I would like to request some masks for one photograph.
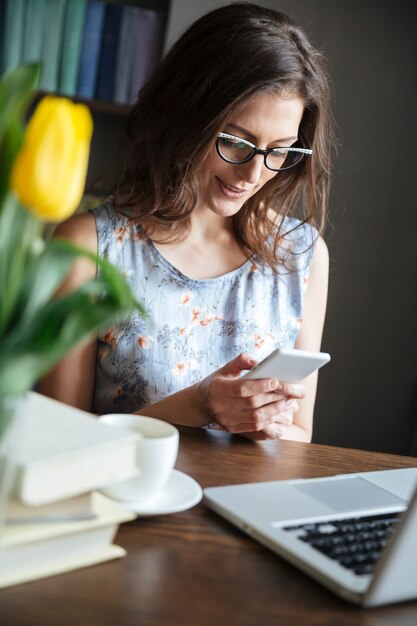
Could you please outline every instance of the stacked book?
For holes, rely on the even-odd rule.
[[[136,449],[137,435],[100,422],[94,416],[45,397],[32,391],[23,407],[22,422],[14,457],[15,470],[11,495],[6,508],[6,523],[0,530],[0,588],[64,572],[122,556],[126,551],[112,543],[119,524],[134,519],[134,515],[120,508],[115,502],[95,490],[136,474]]]
[[[138,6],[106,3],[100,0],[0,0],[0,74],[24,62],[42,61],[41,90],[60,93],[67,96],[129,104],[135,99],[162,56],[166,23],[166,13]]]

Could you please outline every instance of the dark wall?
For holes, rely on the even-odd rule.
[[[417,78],[417,8],[415,3],[378,0],[281,0],[268,0],[258,4],[275,7],[291,14],[307,30],[316,46],[325,52],[330,61],[335,93],[335,113],[341,145],[335,166],[329,225],[325,238],[329,247],[331,259],[329,300],[323,347],[332,354],[332,362],[321,372],[316,409],[314,438],[316,442],[400,453],[417,453],[417,134],[416,130]],[[168,36],[171,40],[196,16],[225,2],[172,0]]]
[[[407,3],[377,2],[322,1],[298,2],[280,2],[304,24],[318,46],[323,48],[330,60],[335,89],[335,113],[341,144],[335,167],[330,212],[331,223],[326,236],[331,258],[331,268],[328,312],[323,345],[333,356],[332,364],[321,375],[315,418],[315,441],[362,448],[403,453],[416,453],[417,410],[416,403],[417,381],[417,138],[416,125],[417,83],[416,79],[417,41],[415,30],[417,10]]]

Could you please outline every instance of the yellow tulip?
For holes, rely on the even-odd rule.
[[[11,187],[22,204],[38,217],[44,220],[56,222],[65,219],[73,213],[79,204],[84,191],[93,125],[92,118],[88,107],[82,104],[75,104],[67,99],[50,96],[46,96],[41,100],[29,122],[25,133],[23,145],[14,162],[11,175]]]

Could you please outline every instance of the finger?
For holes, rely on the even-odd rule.
[[[279,390],[282,395],[289,396],[299,399],[303,399],[307,394],[307,390],[305,386],[301,384],[290,383],[282,382],[280,390]]]
[[[238,434],[253,441],[263,441],[267,440],[278,439],[284,436],[285,432],[285,426],[278,424],[273,424],[269,426],[258,432],[243,432]]]
[[[217,416],[217,420],[224,428],[230,432],[237,433],[247,431],[258,431],[277,421],[277,417],[282,411],[282,407],[280,407],[280,402],[272,402],[263,406],[245,411],[235,409]],[[222,418],[225,414],[225,419]]]
[[[234,405],[234,408],[242,407],[243,410],[255,409],[261,407],[274,403],[274,406],[278,407],[280,412],[284,412],[297,413],[299,409],[298,401],[294,398],[274,393],[270,393],[268,394],[263,394],[237,400]]]
[[[278,422],[267,427],[258,433],[257,434],[265,440],[270,439],[278,439],[285,435],[285,425],[279,424]]]
[[[223,395],[221,406],[219,402],[220,408],[225,407],[225,404],[232,403],[232,409],[235,410],[248,411],[259,408],[272,403],[281,402],[281,407],[284,411],[288,406],[293,406],[289,403],[296,402],[296,401],[280,394],[273,392],[266,393],[261,393],[254,395],[239,397],[233,396],[226,399]]]
[[[253,367],[257,364],[257,361],[252,358],[249,354],[245,353],[240,353],[236,358],[229,362],[219,369],[218,369],[216,373],[223,376],[236,376],[242,373],[242,371],[251,369]]]
[[[299,409],[299,406],[298,401],[292,398],[284,398],[286,399],[280,401],[279,404],[281,408],[281,412],[287,412],[293,414],[297,413]]]
[[[294,413],[290,412],[283,411],[281,412],[275,416],[274,423],[277,424],[281,424],[287,426],[288,426],[292,425],[293,421],[293,414]]]
[[[276,379],[243,379],[241,378],[233,380],[225,378],[217,378],[213,383],[216,387],[216,392],[224,397],[241,398],[246,398],[257,395],[266,394],[273,392],[280,393],[281,397],[288,394],[282,394],[281,389],[282,385]]]
[[[245,414],[245,412],[240,411],[234,415],[230,413],[228,414],[226,419],[224,419],[219,415],[216,421],[227,431],[231,433],[252,432],[256,432],[261,430],[267,426],[273,424],[277,412],[273,415],[265,415],[250,413]]]

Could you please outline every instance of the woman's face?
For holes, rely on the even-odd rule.
[[[203,210],[210,210],[220,217],[230,217],[237,213],[245,202],[265,185],[268,181],[280,173],[269,170],[264,164],[263,155],[257,155],[251,160],[242,164],[231,164],[223,160],[218,154],[214,143],[209,156],[202,166],[201,171],[202,192],[199,207]],[[253,100],[239,112],[231,115],[221,130],[226,133],[248,140],[260,149],[290,146],[297,140],[299,128],[304,109],[303,101],[299,98],[284,98],[275,94],[264,94]]]

